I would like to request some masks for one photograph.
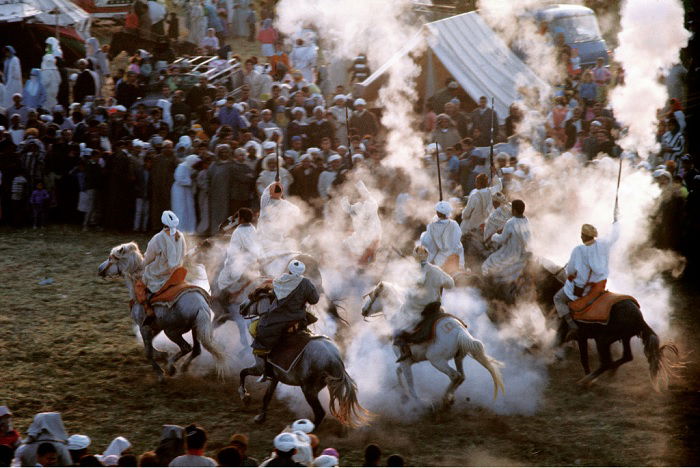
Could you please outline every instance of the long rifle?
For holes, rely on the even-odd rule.
[[[276,171],[275,182],[279,182],[280,180],[280,145],[279,141],[277,142],[276,143]]]
[[[622,157],[621,156],[619,157],[620,161],[617,182],[616,193],[615,204],[614,209],[613,222],[617,222],[618,209],[619,205],[618,200],[619,194],[619,190],[621,178],[622,163],[623,163]]]
[[[443,196],[441,178],[441,171],[439,157],[439,147],[437,142],[436,139],[434,143],[435,145],[436,162],[437,168],[438,181],[439,191],[439,201],[443,201]]]
[[[350,138],[349,129],[348,108],[348,103],[346,102],[344,106],[345,108],[345,115],[346,121],[345,119],[346,133],[347,146],[348,152],[348,156],[352,157],[351,152]]]
[[[492,110],[491,119],[490,146],[489,161],[490,165],[489,178],[489,182],[491,186],[494,171],[494,162],[493,158],[494,148],[494,127],[495,113],[494,109],[495,105],[495,99],[492,95],[492,101],[491,112]]]

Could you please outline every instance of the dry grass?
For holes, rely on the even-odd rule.
[[[134,443],[136,453],[155,448],[162,423],[186,424],[195,420],[207,428],[211,436],[209,450],[212,454],[235,432],[247,432],[251,438],[251,455],[262,459],[270,451],[273,436],[294,417],[279,401],[273,401],[267,424],[261,427],[251,423],[261,395],[257,390],[253,408],[242,407],[235,392],[236,377],[220,384],[214,377],[199,380],[183,377],[158,385],[132,334],[123,284],[97,279],[96,268],[113,245],[133,239],[145,247],[146,237],[100,233],[82,233],[71,227],[53,227],[47,231],[0,232],[0,351],[0,404],[8,404],[16,414],[16,427],[25,430],[35,412],[53,410],[61,412],[69,433],[88,433],[93,439],[93,449],[99,453],[115,435],[124,435]],[[371,427],[343,434],[332,420],[319,432],[323,445],[337,447],[345,464],[360,464],[363,445],[377,441],[386,453],[401,452],[412,465],[671,465],[692,463],[697,450],[698,393],[688,371],[686,383],[673,385],[668,393],[655,394],[650,387],[645,359],[642,355],[591,390],[582,390],[573,383],[581,376],[575,354],[550,369],[550,379],[541,410],[534,416],[499,416],[476,407],[426,418],[411,426],[380,419]],[[689,336],[697,336],[695,320],[684,327]],[[49,286],[36,285],[45,276],[56,280]],[[696,345],[682,342],[686,350]]]

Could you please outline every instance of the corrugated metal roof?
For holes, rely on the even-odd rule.
[[[41,12],[34,4],[24,0],[0,0],[0,22],[17,22],[40,14]]]

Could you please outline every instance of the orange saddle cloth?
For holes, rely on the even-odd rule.
[[[151,306],[156,305],[163,305],[171,308],[177,301],[182,294],[191,290],[197,290],[209,301],[210,297],[207,291],[196,285],[185,282],[187,271],[184,267],[179,267],[173,271],[170,277],[157,293],[153,295],[150,301]],[[147,293],[145,284],[139,279],[135,285],[137,301],[143,305],[147,299]]]
[[[604,291],[593,303],[581,310],[572,312],[572,318],[577,321],[606,324],[609,320],[611,310],[613,306],[619,302],[626,300],[631,300],[639,307],[638,301],[632,296],[613,293],[609,291]]]

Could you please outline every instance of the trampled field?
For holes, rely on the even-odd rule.
[[[162,423],[185,424],[195,421],[210,431],[209,453],[213,455],[235,431],[250,434],[252,456],[263,459],[270,450],[272,437],[295,417],[281,401],[273,401],[267,424],[258,427],[252,423],[262,393],[260,384],[253,384],[255,402],[249,409],[242,406],[236,392],[237,376],[218,383],[213,375],[205,378],[178,377],[159,386],[134,337],[127,307],[126,291],[121,282],[99,280],[95,271],[111,246],[133,239],[130,235],[79,232],[75,227],[53,227],[46,231],[0,232],[0,404],[6,404],[15,412],[15,427],[25,430],[36,411],[61,411],[68,433],[87,433],[93,440],[93,452],[100,453],[114,436],[123,435],[133,442],[136,454],[156,447]],[[673,323],[678,332],[677,342],[693,361],[666,393],[656,394],[649,383],[646,359],[639,353],[613,377],[601,380],[591,391],[579,388],[574,382],[582,375],[575,352],[569,354],[566,360],[549,367],[549,381],[541,409],[533,416],[500,416],[479,408],[463,409],[424,418],[413,424],[402,424],[379,417],[371,427],[343,434],[332,420],[318,432],[324,447],[337,447],[346,466],[361,463],[362,448],[368,442],[378,442],[386,453],[401,452],[410,465],[698,465],[700,437],[699,322],[694,304],[700,295],[678,285]],[[53,285],[36,284],[45,277],[53,278]],[[148,239],[135,237],[143,249]]]

